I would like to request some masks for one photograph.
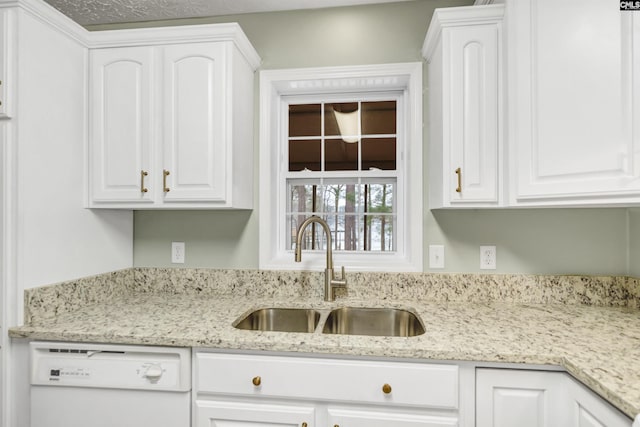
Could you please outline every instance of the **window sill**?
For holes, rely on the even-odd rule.
[[[339,270],[343,265],[347,273],[350,272],[422,272],[422,263],[411,260],[396,253],[376,253],[356,254],[334,253],[333,258],[334,270]],[[266,270],[318,271],[323,271],[326,267],[326,254],[323,252],[309,253],[303,253],[301,262],[297,264],[294,260],[294,255],[293,251],[289,251],[264,260],[261,264],[260,268]]]

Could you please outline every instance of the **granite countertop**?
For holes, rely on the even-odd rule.
[[[637,307],[619,307],[513,301],[456,301],[454,297],[447,301],[410,298],[364,297],[357,292],[326,304],[318,294],[293,296],[275,295],[253,295],[245,291],[203,293],[201,285],[197,286],[198,292],[182,292],[159,290],[148,292],[115,291],[110,282],[107,297],[86,300],[80,304],[58,304],[54,312],[38,312],[38,307],[55,293],[59,299],[67,298],[67,291],[49,287],[44,292],[47,296],[28,295],[26,325],[10,329],[10,337],[46,340],[158,345],[244,350],[253,350],[462,361],[518,363],[560,366],[632,418],[640,413],[640,311]],[[326,309],[344,306],[395,307],[407,309],[419,315],[427,329],[423,335],[407,338],[248,331],[233,328],[234,321],[255,309],[269,307],[300,307]],[[86,288],[75,286],[73,291],[87,299]]]

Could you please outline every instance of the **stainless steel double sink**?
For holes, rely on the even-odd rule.
[[[407,310],[396,308],[380,308],[342,307],[329,310],[321,310],[301,308],[264,308],[253,311],[236,322],[234,326],[239,329],[262,331],[300,332],[312,333],[318,331],[327,334],[363,335],[372,336],[411,337],[423,334],[425,330],[422,322],[417,315]]]

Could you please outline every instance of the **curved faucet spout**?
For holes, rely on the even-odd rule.
[[[312,223],[317,223],[322,226],[327,237],[327,249],[326,253],[327,261],[327,268],[333,269],[332,252],[332,238],[331,231],[326,221],[319,217],[315,216],[311,216],[306,219],[300,226],[297,233],[296,237],[295,258],[295,262],[301,262],[302,243],[302,239],[304,234],[305,229]]]
[[[306,228],[312,223],[317,223],[322,226],[327,237],[326,263],[325,276],[325,288],[324,297],[325,301],[333,301],[335,298],[335,288],[339,287],[346,288],[346,278],[345,276],[344,267],[342,267],[342,274],[340,279],[334,278],[332,254],[332,239],[330,227],[328,225],[325,220],[317,216],[311,216],[304,221],[300,226],[296,235],[295,258],[295,262],[301,262],[302,244],[302,239]]]

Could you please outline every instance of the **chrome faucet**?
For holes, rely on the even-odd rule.
[[[316,216],[311,216],[304,221],[299,228],[296,237],[295,258],[295,262],[301,262],[302,240],[304,232],[308,225],[315,222],[321,225],[326,233],[327,239],[326,264],[325,275],[324,298],[325,301],[335,301],[335,288],[346,288],[347,284],[344,266],[341,269],[341,278],[337,280],[334,276],[332,254],[332,242],[331,231],[326,221]]]

